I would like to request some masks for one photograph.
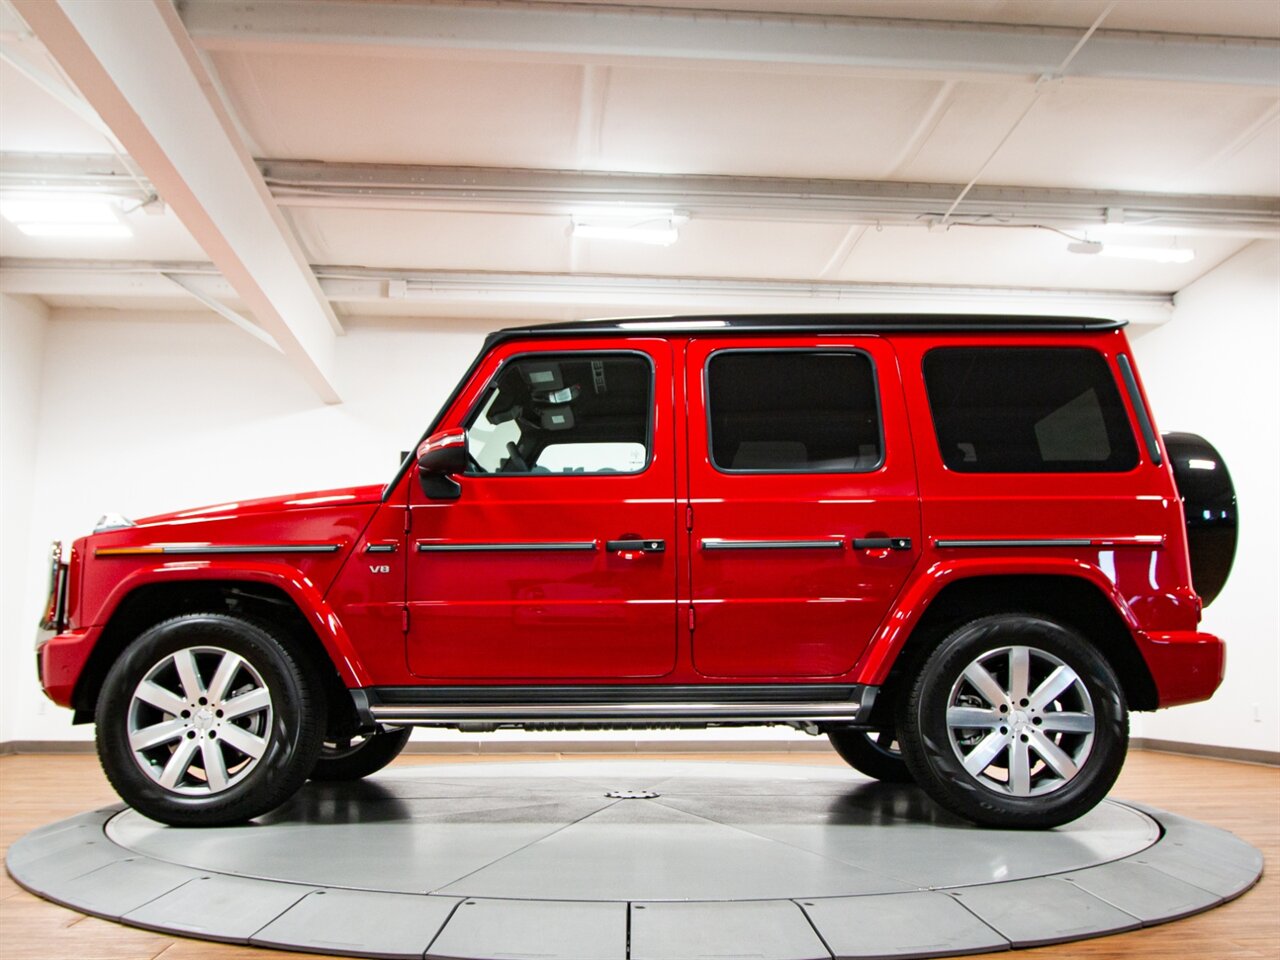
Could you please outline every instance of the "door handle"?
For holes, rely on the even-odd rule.
[[[665,552],[665,539],[640,539],[635,539],[606,540],[606,550],[610,552],[624,552],[661,553]]]
[[[912,548],[912,538],[892,537],[878,537],[874,538],[853,538],[851,544],[854,549],[907,551]]]

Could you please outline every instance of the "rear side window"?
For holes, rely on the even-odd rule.
[[[707,366],[711,461],[720,471],[834,473],[864,472],[876,469],[882,461],[882,442],[874,372],[870,358],[860,351],[725,351],[712,354]]]
[[[1138,462],[1137,447],[1112,374],[1102,354],[1086,348],[965,348],[932,349],[924,358],[923,372],[940,449],[946,466],[953,471],[994,473],[1117,472],[1134,468]]]

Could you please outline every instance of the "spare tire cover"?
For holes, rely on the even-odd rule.
[[[1167,433],[1163,437],[1183,505],[1187,528],[1193,585],[1206,606],[1216,598],[1227,581],[1235,556],[1238,537],[1238,516],[1234,486],[1225,463],[1215,448],[1205,438],[1189,433]]]

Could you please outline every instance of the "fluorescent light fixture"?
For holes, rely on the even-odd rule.
[[[572,236],[576,238],[621,241],[663,246],[674,244],[678,239],[678,224],[687,219],[668,209],[621,209],[585,211],[572,216]]]
[[[1194,251],[1188,248],[1148,247],[1139,247],[1108,244],[1103,245],[1100,255],[1117,258],[1141,260],[1160,263],[1186,263],[1194,260]]]
[[[0,214],[13,223],[45,222],[52,223],[115,223],[116,218],[111,200],[96,196],[52,196],[31,196],[0,200]]]
[[[1069,243],[1066,248],[1071,253],[1087,255],[1098,255],[1117,258],[1141,260],[1160,263],[1185,263],[1194,260],[1194,251],[1187,248],[1159,247],[1139,247],[1086,240]]]
[[[0,199],[0,215],[17,226],[22,233],[30,236],[52,238],[120,238],[132,236],[132,230],[119,216],[119,202],[116,198],[82,194],[27,194]]]
[[[108,238],[123,238],[132,236],[132,232],[126,223],[59,223],[35,222],[17,224],[18,230],[29,236],[45,238],[83,238],[87,239]]]

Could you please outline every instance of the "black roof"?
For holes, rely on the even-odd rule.
[[[938,314],[750,314],[746,315],[698,315],[555,322],[502,329],[490,335],[490,341],[529,337],[563,335],[632,335],[648,333],[696,333],[700,335],[741,332],[752,333],[837,333],[950,331],[955,332],[999,332],[1022,331],[1051,332],[1094,332],[1121,329],[1127,321],[1083,317]]]

